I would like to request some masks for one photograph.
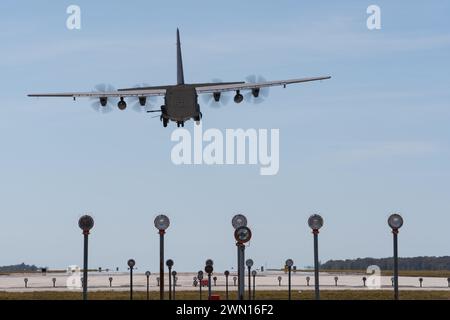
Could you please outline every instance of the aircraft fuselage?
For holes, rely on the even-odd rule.
[[[162,113],[161,118],[164,122],[168,122],[170,120],[182,124],[186,121],[192,119],[195,121],[200,121],[201,117],[200,107],[198,103],[198,96],[194,85],[183,84],[171,87],[167,89],[164,100],[165,102],[161,109]]]

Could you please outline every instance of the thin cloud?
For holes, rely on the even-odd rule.
[[[183,34],[183,47],[190,52],[195,52],[197,58],[201,60],[212,57],[217,60],[222,56],[249,54],[253,56],[243,56],[244,59],[258,59],[262,55],[254,53],[263,51],[270,54],[302,52],[302,59],[315,59],[317,55],[325,55],[330,59],[346,57],[353,58],[362,56],[366,58],[383,54],[450,48],[450,34],[440,34],[418,35],[414,33],[398,33],[379,31],[370,31],[361,27],[361,21],[346,17],[341,17],[312,23],[307,22],[299,23],[288,22],[284,25],[279,25],[266,30],[213,30],[209,33],[195,34]],[[6,46],[3,50],[4,54],[0,65],[8,65],[33,62],[65,56],[75,53],[109,52],[123,48],[125,54],[131,50],[139,50],[143,52],[151,52],[155,59],[164,56],[166,46],[174,41],[168,41],[168,35],[148,36],[124,36],[114,34],[110,35],[84,37],[80,40],[74,40],[58,41],[54,39],[42,39],[38,42],[34,41],[27,41],[10,46]],[[141,62],[127,61],[131,64]]]
[[[426,156],[430,156],[445,150],[443,146],[435,142],[415,141],[389,141],[387,142],[376,142],[370,143],[354,148],[348,148],[340,151],[335,155],[335,159],[340,163],[347,164],[358,162],[372,161],[392,158]]]

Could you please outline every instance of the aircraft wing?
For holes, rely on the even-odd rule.
[[[165,89],[134,89],[136,90],[120,91],[106,91],[78,92],[56,93],[29,94],[28,97],[69,97],[73,98],[82,97],[94,98],[121,97],[125,98],[126,97],[142,97],[157,96],[161,96],[165,95],[166,91]]]
[[[323,77],[319,77],[305,78],[285,80],[274,81],[270,81],[255,83],[247,83],[225,84],[216,84],[209,86],[205,86],[197,87],[196,90],[198,94],[209,93],[223,92],[228,91],[249,90],[266,87],[277,86],[281,86],[285,87],[290,84],[309,82],[313,81],[326,80],[332,78],[329,76],[325,76]]]

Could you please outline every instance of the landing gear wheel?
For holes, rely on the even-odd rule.
[[[194,120],[197,126],[199,126],[201,123],[202,115],[201,111],[198,116],[194,117]]]
[[[165,129],[168,125],[168,120],[164,118],[163,119],[163,127],[165,127]]]

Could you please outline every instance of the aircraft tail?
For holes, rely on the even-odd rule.
[[[177,84],[180,85],[184,84],[184,75],[182,57],[182,53],[181,49],[180,36],[179,29],[177,29]]]

